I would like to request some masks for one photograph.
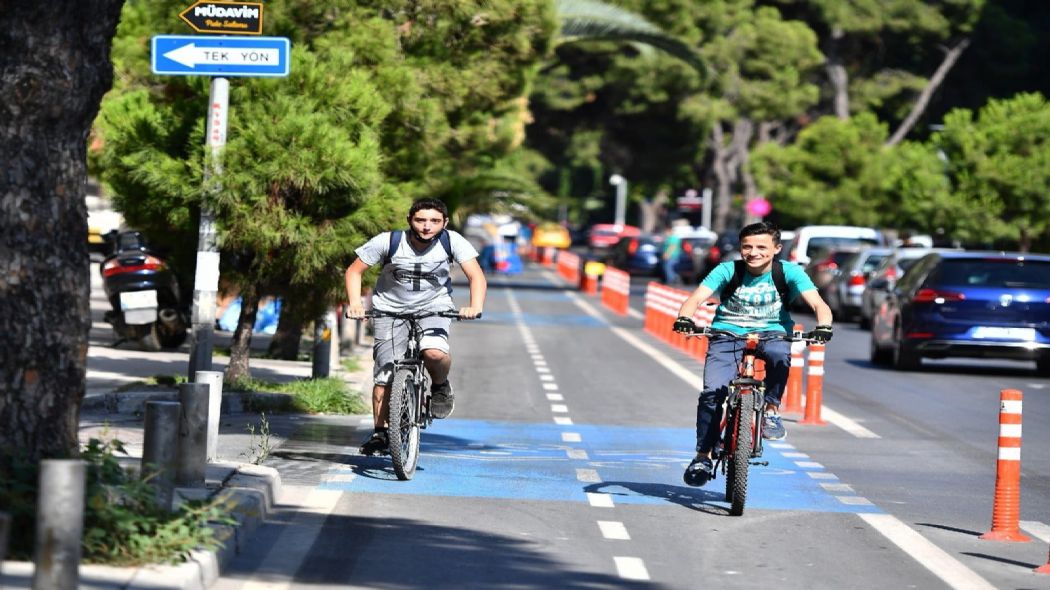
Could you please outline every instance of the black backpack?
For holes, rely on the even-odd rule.
[[[724,304],[743,283],[744,275],[747,271],[743,260],[736,260],[734,264],[734,274],[730,280],[720,293],[719,298]],[[789,291],[783,267],[783,261],[779,260],[774,260],[772,267],[772,278],[781,301],[785,305],[790,302],[789,295]]]
[[[388,251],[383,261],[384,265],[388,264],[401,241],[405,230],[395,230],[390,233],[390,239]],[[448,261],[451,265],[454,261],[448,230],[442,230],[438,237],[439,242],[444,249],[448,257]]]

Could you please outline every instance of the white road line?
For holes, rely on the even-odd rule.
[[[565,397],[561,394],[555,393],[549,393],[545,395],[549,401],[563,401]]]
[[[1036,537],[1045,543],[1050,543],[1050,526],[1040,521],[1020,521],[1020,527],[1030,534]]]
[[[550,373],[550,369],[546,367],[538,366],[534,369],[539,373],[543,374],[547,373]]]
[[[769,442],[764,444],[770,447],[780,449],[791,449],[795,448],[791,443],[777,442]]]
[[[850,484],[840,483],[819,483],[820,487],[829,492],[855,493]]]
[[[586,492],[586,495],[589,503],[592,507],[607,508],[614,508],[614,502],[613,498],[610,494]]]
[[[812,461],[795,461],[796,466],[803,469],[823,469],[824,467],[821,463]]]
[[[600,483],[601,480],[596,470],[587,468],[576,468],[576,477],[578,481],[589,483]]]
[[[554,416],[554,422],[559,425],[573,425],[571,418],[563,416]]]
[[[545,381],[547,382],[554,381],[554,378],[555,379],[553,375],[545,374],[542,374],[538,375],[541,381]]]
[[[612,521],[598,521],[597,523],[604,539],[617,540],[630,540],[630,536],[625,526],[622,522]]]
[[[568,409],[567,405],[563,404],[552,404],[551,409],[552,413],[568,413]]]
[[[543,383],[541,384],[544,390],[558,390],[559,388],[557,384],[555,383]]]
[[[644,563],[640,558],[630,557],[614,557],[614,561],[619,575],[622,578],[632,580],[649,580],[650,578]]]
[[[950,586],[955,589],[978,590],[993,590],[994,586],[915,531],[894,516],[887,514],[858,514],[859,517]]]
[[[292,587],[292,579],[277,581],[271,579],[276,576],[275,572],[284,572],[293,573],[298,571],[323,528],[320,523],[312,523],[316,515],[327,517],[334,509],[343,492],[336,490],[325,490],[300,486],[282,485],[284,498],[281,503],[295,506],[295,516],[286,526],[262,563],[267,563],[266,580],[249,579],[241,586],[242,590],[284,590]]]
[[[702,381],[698,371],[689,370],[657,349],[645,343],[626,330],[616,327],[610,327],[612,332],[682,379],[698,392],[702,386]],[[829,422],[857,438],[880,438],[880,436],[849,418],[822,404],[822,416]],[[592,306],[574,293],[568,293],[570,299],[585,312],[594,317],[606,321],[604,317]]]
[[[632,308],[628,308],[628,315],[636,319],[644,319],[644,314]]]
[[[808,454],[801,452],[784,452],[780,454],[786,458],[795,458],[802,459],[809,458]]]
[[[823,480],[838,480],[839,478],[833,473],[818,471],[807,472],[807,474],[811,479]]]
[[[866,498],[858,496],[833,496],[843,504],[848,505],[874,505],[871,501]]]
[[[582,442],[582,437],[580,433],[570,432],[562,432],[561,437],[563,442]]]
[[[574,460],[588,460],[589,458],[587,451],[583,449],[570,448],[565,450],[568,458]]]

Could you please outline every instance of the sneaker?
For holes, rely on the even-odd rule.
[[[374,431],[371,435],[359,449],[360,454],[367,456],[387,454],[389,451],[389,441],[387,431]]]
[[[695,487],[702,486],[715,477],[714,466],[711,459],[703,455],[697,454],[685,471],[683,475],[683,479],[686,484]]]
[[[431,400],[431,412],[434,417],[438,419],[448,418],[452,413],[454,408],[454,395],[450,384],[447,380],[445,383],[432,386],[431,391],[432,395]]]
[[[763,438],[770,440],[782,440],[786,438],[787,433],[779,415],[774,413],[766,413],[763,425]]]

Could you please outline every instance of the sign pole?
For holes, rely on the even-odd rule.
[[[222,77],[214,77],[211,82],[206,144],[206,163],[204,171],[204,198],[201,205],[198,246],[193,296],[191,349],[188,378],[192,383],[197,371],[212,371],[213,340],[219,273],[219,255],[215,222],[211,201],[222,189],[221,179],[222,173],[221,154],[226,143],[229,95],[229,81]]]

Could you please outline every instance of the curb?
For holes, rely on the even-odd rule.
[[[207,469],[217,476],[225,474],[220,487],[213,490],[179,488],[175,493],[184,497],[201,495],[201,492],[213,492],[205,496],[222,496],[230,505],[230,514],[238,522],[235,526],[211,525],[224,546],[217,551],[199,550],[192,552],[188,561],[177,565],[151,565],[125,568],[90,564],[80,566],[79,586],[83,588],[125,590],[205,590],[218,580],[220,573],[233,557],[241,553],[247,546],[248,539],[263,522],[272,510],[281,488],[280,472],[272,468],[248,464],[226,463],[210,463]],[[34,564],[29,562],[4,561],[1,569],[0,586],[6,589],[32,587]]]
[[[120,392],[111,392],[98,395],[86,396],[81,403],[81,411],[143,415],[145,408],[145,404],[150,401],[179,401],[178,390],[131,390]],[[224,392],[221,399],[220,413],[239,413],[263,410],[268,411],[292,411],[293,396],[288,394],[267,392]]]

